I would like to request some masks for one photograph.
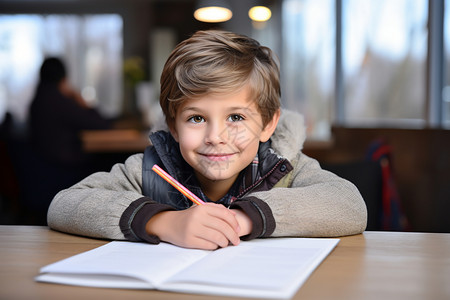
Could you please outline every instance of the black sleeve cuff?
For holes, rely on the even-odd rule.
[[[164,204],[159,204],[147,197],[143,197],[131,203],[129,207],[124,211],[120,219],[120,228],[126,239],[132,241],[144,241],[153,244],[158,244],[161,240],[156,236],[147,234],[146,229],[146,225],[150,218],[162,211],[175,210],[172,206]]]
[[[252,222],[252,232],[248,235],[241,237],[242,240],[249,240],[260,237],[268,237],[274,232],[276,224],[272,212],[270,208],[266,203],[259,199],[255,197],[247,197],[240,199],[236,200],[230,207],[232,209],[240,209],[248,215]]]

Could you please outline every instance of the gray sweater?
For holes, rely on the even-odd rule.
[[[366,229],[367,213],[365,204],[357,188],[351,183],[321,168],[317,161],[307,156],[301,152],[305,137],[305,130],[302,117],[298,114],[284,110],[272,139],[272,148],[290,161],[294,169],[283,179],[281,184],[268,191],[252,193],[253,196],[263,201],[269,206],[275,221],[275,229],[271,236],[316,237],[334,237],[361,233]],[[53,200],[48,210],[48,224],[52,229],[79,235],[117,240],[125,239],[119,225],[120,218],[131,203],[143,197],[142,188],[142,165],[143,153],[131,156],[122,164],[115,164],[110,172],[100,172],[93,174],[71,187],[58,193]]]

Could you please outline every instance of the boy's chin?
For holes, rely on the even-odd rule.
[[[235,177],[233,174],[228,174],[228,172],[220,171],[221,170],[217,170],[215,171],[205,171],[199,172],[196,174],[200,173],[201,177],[202,177],[207,180],[212,182],[225,181],[229,180]]]
[[[205,179],[212,182],[224,181],[230,179],[230,177],[228,176],[218,175],[206,174],[202,174]]]

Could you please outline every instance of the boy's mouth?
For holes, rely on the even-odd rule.
[[[212,161],[225,161],[230,159],[234,154],[235,153],[220,153],[208,154],[204,154],[200,153],[200,155]]]

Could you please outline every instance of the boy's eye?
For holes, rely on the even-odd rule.
[[[233,122],[241,121],[245,119],[240,115],[238,114],[233,114],[228,117],[228,121]]]
[[[194,123],[199,123],[204,122],[204,118],[200,116],[193,116],[189,118],[188,121]]]

